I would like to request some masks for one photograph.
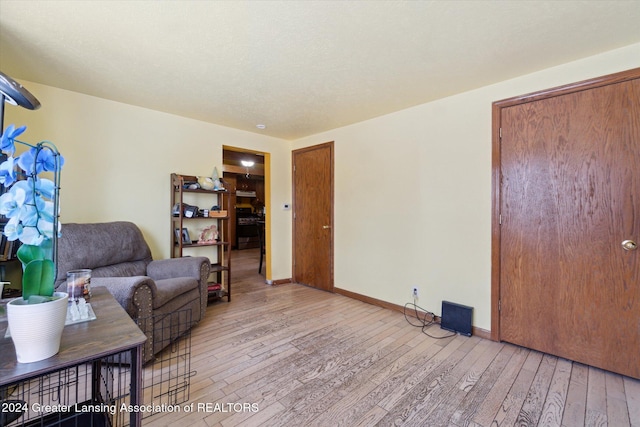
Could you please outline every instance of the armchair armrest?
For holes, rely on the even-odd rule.
[[[204,318],[206,312],[208,297],[208,279],[211,266],[209,258],[205,257],[183,257],[151,261],[147,266],[147,275],[155,280],[167,279],[179,277],[192,277],[198,280],[200,295],[200,319]]]
[[[131,277],[95,277],[91,279],[91,286],[102,286],[106,287],[120,305],[124,308],[127,313],[138,325],[138,326],[147,337],[142,349],[143,359],[145,363],[153,357],[154,339],[154,334],[152,317],[153,301],[155,297],[157,289],[153,280],[146,276],[135,276]]]
[[[132,277],[93,277],[91,280],[91,286],[105,286],[118,302],[133,319],[151,316],[153,303],[152,301],[156,293],[156,286],[153,280],[146,276],[136,276]]]
[[[157,280],[181,277],[193,277],[200,281],[206,282],[209,273],[210,265],[210,260],[206,257],[184,257],[180,258],[174,258],[159,260],[152,260],[147,266],[147,275],[153,279]]]

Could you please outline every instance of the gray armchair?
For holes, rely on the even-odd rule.
[[[70,223],[62,225],[62,235],[58,242],[58,254],[56,288],[60,291],[66,291],[66,273],[71,270],[88,268],[92,270],[91,287],[104,285],[148,337],[143,349],[143,362],[148,362],[156,354],[204,317],[208,301],[207,284],[211,261],[205,257],[187,257],[152,261],[150,250],[139,228],[131,222],[112,222],[87,224]]]

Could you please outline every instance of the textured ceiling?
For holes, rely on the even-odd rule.
[[[294,139],[374,117],[623,46],[640,42],[640,1],[201,1],[116,1],[0,0],[0,70],[12,77],[240,129],[287,139]],[[260,122],[268,126],[264,131],[255,128]]]

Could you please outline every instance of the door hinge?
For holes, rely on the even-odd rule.
[[[502,216],[503,215],[499,214],[499,225],[503,224],[502,223]]]
[[[498,303],[498,311],[501,311],[501,300],[499,300]]]
[[[499,138],[502,139],[502,129],[500,126],[499,131]]]

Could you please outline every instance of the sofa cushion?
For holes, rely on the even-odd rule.
[[[154,310],[163,306],[169,302],[178,298],[180,295],[185,294],[193,290],[198,290],[199,284],[198,280],[190,277],[181,277],[177,278],[165,279],[155,281],[157,290],[156,295],[153,301],[153,306]]]

